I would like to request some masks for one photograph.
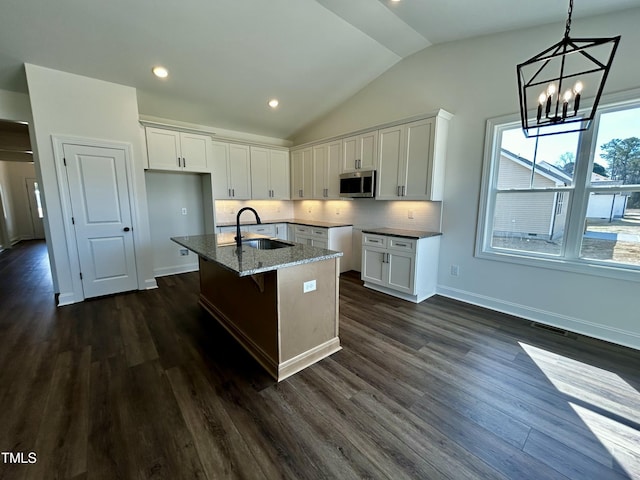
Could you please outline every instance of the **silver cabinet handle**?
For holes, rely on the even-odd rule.
[[[397,186],[397,196],[400,196],[400,191],[401,187],[399,186]]]
[[[181,158],[179,157],[177,157],[177,163],[180,168],[181,166]]]
[[[183,166],[185,169],[186,167],[186,158],[184,157],[182,158]]]
[[[303,197],[303,191],[301,188],[299,191],[299,197]]]
[[[403,247],[407,247],[407,244],[403,243],[396,242],[396,245],[399,246]]]
[[[405,196],[405,187],[403,184],[402,189],[402,196]]]
[[[228,192],[228,196],[231,197],[231,190],[229,187]]]
[[[235,197],[235,189],[232,188],[232,196]]]

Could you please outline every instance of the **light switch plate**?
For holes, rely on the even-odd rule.
[[[317,290],[316,289],[316,280],[311,280],[303,283],[303,293],[306,293]]]

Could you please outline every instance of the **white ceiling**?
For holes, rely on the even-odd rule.
[[[3,0],[0,9],[0,89],[27,92],[22,64],[26,62],[135,87],[140,91],[141,102],[150,109],[154,99],[172,98],[205,109],[211,125],[281,138],[287,138],[355,93],[401,59],[431,45],[481,35],[566,20],[568,0],[402,0],[396,3],[386,0]],[[640,0],[576,0],[572,19],[640,6]],[[169,69],[170,77],[162,82],[151,75],[151,67],[160,63]],[[266,106],[270,97],[280,98],[280,107],[275,111]]]

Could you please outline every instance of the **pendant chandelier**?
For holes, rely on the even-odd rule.
[[[603,38],[585,38],[573,39],[569,37],[574,0],[570,0],[564,36],[562,40],[517,66],[520,108],[523,132],[528,137],[537,137],[585,130],[589,128],[593,119],[619,42],[621,37]]]

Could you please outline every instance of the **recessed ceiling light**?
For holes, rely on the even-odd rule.
[[[276,99],[273,99],[269,100],[268,104],[271,108],[275,108],[279,105],[279,101]]]
[[[162,78],[166,78],[168,75],[168,70],[165,68],[161,66],[157,66],[152,69],[152,71],[157,77]]]

